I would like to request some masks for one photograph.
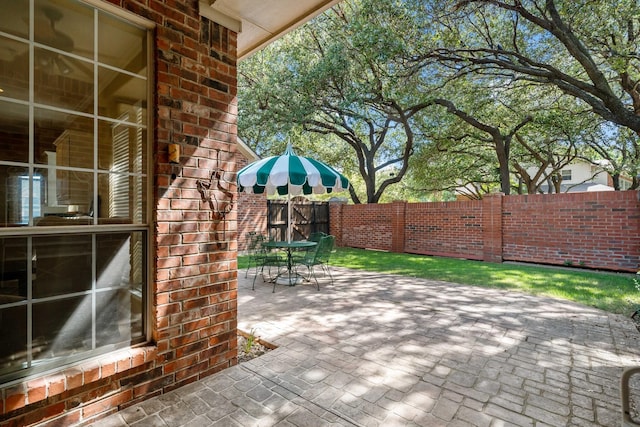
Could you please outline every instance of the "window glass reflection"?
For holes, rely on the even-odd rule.
[[[103,170],[107,170],[117,172],[131,172],[141,174],[146,174],[146,150],[144,149],[147,136],[147,132],[142,126],[130,125],[105,121],[101,120],[98,125],[99,138],[98,145],[98,167]],[[141,115],[140,109],[133,108],[129,111],[134,115]],[[138,117],[134,120],[142,124],[142,118]],[[120,117],[124,120],[128,120],[128,118]]]
[[[91,118],[44,109],[38,108],[34,110],[35,142],[35,159],[38,163],[51,165],[51,153],[55,153],[55,165],[65,167],[74,167],[92,169],[94,164],[93,157],[94,149],[93,122]]]
[[[101,235],[97,237],[97,285],[99,288],[110,287],[129,287],[131,282],[131,245],[130,236],[127,232],[109,235]]]
[[[66,170],[56,169],[57,185],[57,206],[66,209],[66,214],[60,215],[55,212],[51,213],[66,219],[65,224],[58,225],[77,225],[92,224],[91,218],[94,210],[93,187],[93,174]],[[34,225],[45,225],[43,221]],[[49,225],[57,225],[55,224],[46,224]]]
[[[98,19],[98,47],[99,61],[104,64],[123,70],[146,77],[147,69],[146,56],[147,58],[146,45],[146,31],[142,29],[134,27],[115,17],[100,12]],[[118,34],[119,40],[117,44],[112,42],[112,34]]]
[[[0,36],[0,89],[2,89],[1,95],[5,97],[26,101],[29,97],[29,59],[28,44],[10,39]]]
[[[97,331],[96,342],[98,346],[110,345],[130,342],[135,339],[143,337],[142,330],[142,304],[141,295],[129,289],[116,289],[97,293],[96,298]]]
[[[4,101],[0,101],[0,141],[0,161],[7,161],[27,163],[29,159],[29,114],[28,106]]]
[[[118,233],[116,234],[102,234],[97,236],[97,284],[98,288],[114,287],[124,287],[132,290],[136,290],[140,291],[143,278],[142,266],[143,246],[142,233]]]
[[[2,226],[19,226],[28,225],[23,220],[23,215],[24,211],[29,209],[29,198],[23,199],[24,179],[27,178],[27,184],[29,175],[27,167],[9,166],[4,166],[0,165],[0,182],[5,184],[0,187],[0,215]]]
[[[97,330],[102,332],[96,337],[99,345],[114,344],[121,342],[126,342],[143,336],[143,320],[142,311],[143,303],[144,257],[145,250],[144,246],[143,233],[137,233],[101,234],[96,236],[97,287],[107,291],[98,293],[96,298]]]
[[[0,226],[3,234],[0,238],[0,383],[53,369],[116,347],[121,348],[145,340],[144,312],[148,261],[146,216],[147,182],[147,109],[150,98],[147,43],[150,32],[100,10],[93,2],[77,0],[0,0]]]
[[[114,173],[104,174],[98,175],[98,180],[100,199],[99,224],[129,223],[140,224],[146,221],[146,201],[144,189],[146,184],[146,178],[140,176],[121,173]]]
[[[2,301],[0,298],[0,335],[2,338],[2,345],[0,345],[0,376],[4,373],[24,367],[27,361],[27,309],[26,305],[10,307],[2,305]]]
[[[33,304],[33,338],[32,355],[34,359],[55,359],[82,351],[89,351],[92,347],[92,304],[90,295],[81,295]]]
[[[92,286],[92,251],[91,236],[83,235],[59,235],[33,238],[33,257],[34,267],[33,293],[34,299],[90,290]]]
[[[28,267],[27,256],[27,238],[1,238],[0,243],[0,306],[26,300],[27,294],[27,288],[28,276],[27,271]]]
[[[0,188],[0,226],[24,226],[28,225],[43,226],[60,225],[90,225],[94,223],[94,202],[93,173],[57,168],[36,168],[30,176],[27,167],[7,166],[0,165],[0,182],[5,183]]]
[[[39,0],[35,2],[34,17],[34,37],[36,42],[57,51],[71,53],[88,58],[93,58],[93,42],[94,38],[93,17],[93,8],[76,1],[64,0]]]
[[[4,32],[27,39],[29,34],[29,0],[0,0],[0,9],[3,13],[0,13],[0,31]]]
[[[33,224],[37,226],[54,225],[93,225],[93,173],[80,172],[58,168],[43,168],[34,170],[34,182],[41,182],[40,192],[34,191],[33,196],[34,211],[33,215],[34,219]]]
[[[146,122],[145,101],[147,97],[147,80],[102,67],[98,68],[98,90],[100,94],[98,100],[100,115],[111,118],[136,123],[142,123]]]
[[[36,103],[87,113],[93,113],[94,103],[93,64],[58,52],[40,48],[35,48],[34,53],[35,68],[34,73],[34,95]]]
[[[82,235],[64,235],[0,238],[0,335],[3,344],[0,348],[0,376],[30,366],[30,359],[37,364],[109,345],[121,346],[144,340],[144,261],[146,257],[145,232],[84,234]],[[27,316],[28,279],[32,277],[31,317]],[[91,285],[93,276],[97,279],[97,289]],[[28,346],[29,327],[33,345]],[[33,255],[28,255],[30,245]]]

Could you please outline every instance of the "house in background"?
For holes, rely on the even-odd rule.
[[[179,0],[0,0],[0,221],[0,425],[82,425],[134,403],[193,382],[237,363],[237,198],[234,172],[247,161],[237,140],[237,61],[334,4],[339,0]]]
[[[613,179],[607,171],[609,163],[605,160],[593,163],[582,160],[575,159],[571,164],[561,169],[560,173],[562,177],[560,188],[560,193],[590,192],[597,191],[615,191],[613,183]],[[479,200],[486,193],[486,189],[474,184],[469,184],[459,187],[455,190],[456,200]],[[633,183],[632,179],[627,176],[621,175],[619,179],[620,181],[620,190],[626,190],[630,189]],[[548,181],[543,181],[539,188],[540,192],[545,194],[549,193],[549,185]],[[527,172],[531,177],[537,173],[538,169],[533,167],[527,169]]]
[[[611,176],[607,171],[608,161],[602,160],[598,162],[592,163],[583,160],[575,159],[571,164],[563,168],[560,172],[562,177],[561,186],[561,193],[574,192],[601,191],[614,191],[613,180]],[[626,190],[631,187],[632,181],[629,177],[620,176],[620,190]],[[548,183],[544,182],[539,189],[544,193],[549,193]],[[527,171],[531,174],[536,172],[535,168],[531,168]]]

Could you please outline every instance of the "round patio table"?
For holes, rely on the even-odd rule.
[[[286,279],[279,271],[276,277],[274,284],[274,291],[276,283],[285,284],[292,286],[296,285],[301,278],[293,269],[294,263],[293,264],[292,250],[297,249],[309,249],[317,245],[317,242],[309,241],[270,241],[265,243],[264,246],[271,248],[285,249],[287,253],[287,262]],[[280,282],[277,280],[283,278]]]

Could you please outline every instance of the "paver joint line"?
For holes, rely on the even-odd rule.
[[[246,366],[242,366],[242,368],[253,373],[255,375],[267,382],[276,386],[282,387],[284,389],[293,394],[297,397],[312,405],[330,413],[347,422],[351,425],[357,427],[366,427],[361,424],[343,414],[338,413],[329,408],[323,406],[306,398],[295,391],[290,389],[286,387],[285,383],[275,383],[274,381],[258,372]],[[274,389],[274,388],[270,389],[275,393],[285,398],[287,398]]]

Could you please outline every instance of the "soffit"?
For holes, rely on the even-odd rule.
[[[200,14],[238,33],[238,59],[241,60],[249,56],[288,32],[303,24],[332,6],[340,2],[342,0],[200,0]]]

